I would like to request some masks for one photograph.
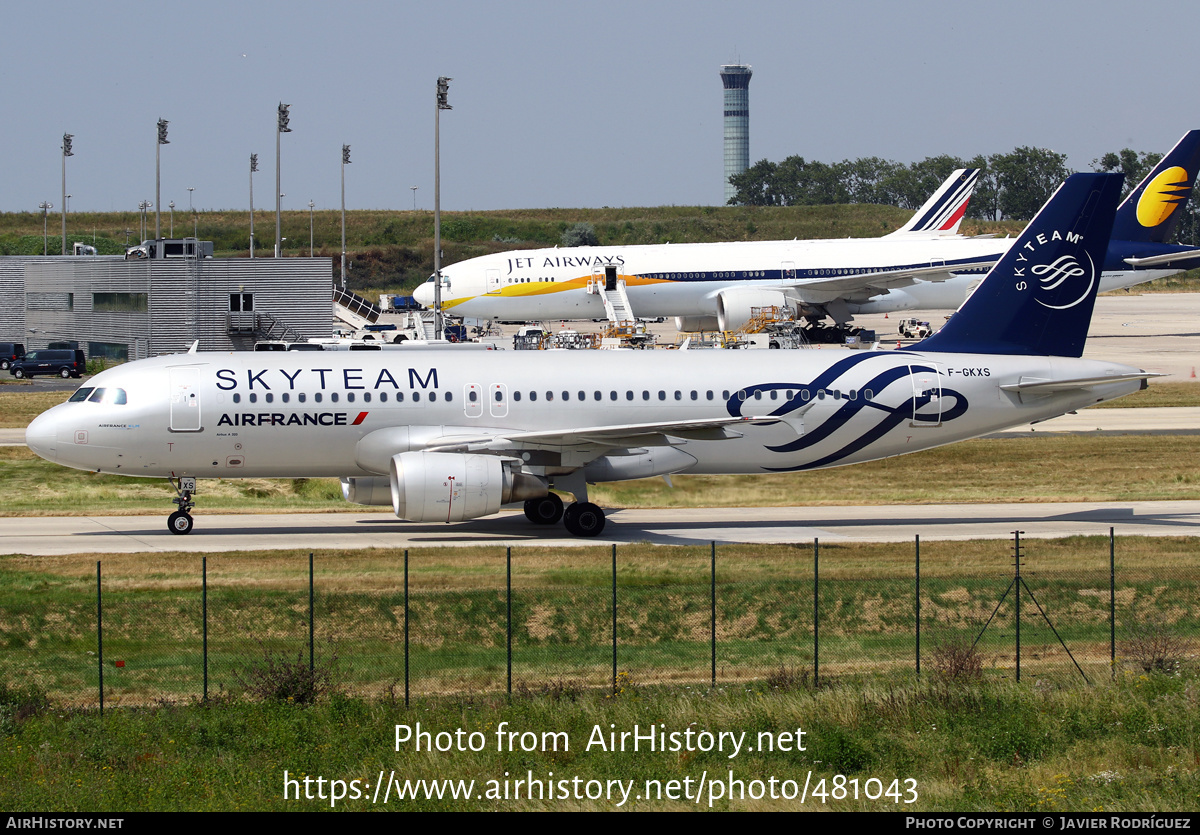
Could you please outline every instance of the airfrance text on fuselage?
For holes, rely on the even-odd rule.
[[[333,426],[360,425],[368,414],[367,410],[359,413],[353,421],[349,421],[349,413],[344,412],[292,413],[255,412],[223,413],[218,422],[218,426],[277,426],[308,425]]]
[[[234,391],[243,386],[249,390],[261,389],[265,391],[277,390],[324,390],[328,388],[343,390],[377,390],[388,387],[398,391],[401,387],[392,371],[386,368],[370,373],[374,378],[373,384],[363,368],[352,368],[340,369],[318,368],[314,369],[298,369],[290,373],[283,369],[246,369],[244,382],[239,376],[239,372],[233,369],[219,369],[216,373],[218,390]],[[406,368],[408,389],[435,389],[439,388],[437,369],[432,367],[423,375],[415,368]],[[405,377],[405,371],[396,371],[402,381]]]

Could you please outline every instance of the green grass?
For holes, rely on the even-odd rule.
[[[202,705],[199,559],[187,553],[114,555],[103,559],[106,711],[96,713],[95,556],[0,557],[0,806],[16,812],[329,809],[330,801],[283,799],[283,773],[375,783],[380,770],[401,779],[524,777],[635,781],[727,778],[820,781],[914,779],[916,802],[809,796],[804,809],[1166,812],[1193,809],[1200,790],[1200,684],[1194,660],[1170,675],[1137,671],[1123,645],[1115,677],[1107,665],[1108,539],[1099,536],[1027,542],[1025,578],[1093,681],[1085,685],[1025,599],[1021,685],[1014,682],[1011,608],[1002,612],[981,642],[985,662],[979,679],[945,680],[931,663],[938,644],[976,635],[1011,576],[1007,544],[988,541],[922,543],[924,678],[912,676],[912,546],[868,543],[821,546],[821,687],[812,687],[811,546],[727,546],[718,550],[718,687],[708,686],[708,549],[633,545],[619,549],[618,627],[620,679],[611,693],[609,549],[580,548],[565,556],[531,548],[514,551],[514,696],[505,696],[504,559],[499,548],[424,549],[410,553],[412,706],[403,706],[403,616],[399,551],[325,552],[316,555],[316,657],[335,686],[313,705],[251,701],[244,689],[266,654],[307,667],[307,556],[274,551],[208,558],[209,702]],[[1200,630],[1194,539],[1118,539],[1118,628],[1157,616],[1193,642]],[[632,731],[634,727],[746,734],[753,752],[607,751],[587,745],[597,731]],[[611,809],[603,800],[393,801],[396,810]],[[485,750],[426,752],[395,742],[396,726],[419,723],[428,732],[480,732]],[[497,750],[495,732],[505,721],[509,730],[566,733],[566,749]],[[715,798],[714,809],[800,809],[798,801]],[[771,750],[758,739],[800,730],[807,750]],[[696,809],[691,801],[642,798],[631,809]],[[366,810],[372,805],[361,797],[336,808]]]

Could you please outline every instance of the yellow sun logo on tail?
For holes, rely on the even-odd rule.
[[[1188,192],[1188,174],[1182,167],[1176,166],[1162,172],[1149,183],[1138,202],[1136,216],[1139,223],[1144,227],[1150,228],[1160,225],[1170,217],[1177,205],[1186,201]]]

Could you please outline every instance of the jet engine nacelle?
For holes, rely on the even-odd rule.
[[[719,326],[717,317],[713,316],[677,316],[675,319],[676,330],[680,332],[692,333],[717,330]]]
[[[787,299],[783,292],[777,290],[746,288],[734,288],[721,291],[717,297],[717,317],[720,329],[724,331],[734,331],[746,324],[752,318],[751,309],[757,307],[788,307]]]
[[[349,502],[363,505],[384,506],[392,504],[392,495],[390,479],[385,477],[355,477],[341,479],[341,486],[344,499]]]
[[[390,476],[391,503],[396,516],[405,520],[423,522],[430,521],[457,522],[497,513],[502,504],[545,496],[549,492],[546,480],[519,471],[519,465],[491,455],[427,452],[406,452],[394,456],[391,461]]]

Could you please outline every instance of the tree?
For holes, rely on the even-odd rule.
[[[1126,147],[1118,152],[1109,152],[1092,161],[1091,166],[1093,170],[1099,173],[1119,172],[1125,175],[1123,195],[1126,195],[1139,184],[1162,158],[1162,154],[1146,152],[1136,152]]]
[[[989,160],[990,166],[995,170],[999,189],[999,206],[1001,214],[1006,218],[1026,220],[1031,219],[1059,185],[1072,173],[1066,166],[1066,156],[1047,149],[1023,146],[1008,154],[993,155]]]
[[[773,185],[775,180],[777,166],[764,158],[740,174],[732,175],[729,180],[736,190],[736,194],[728,200],[728,205],[750,205],[755,206],[778,205],[774,200]]]

